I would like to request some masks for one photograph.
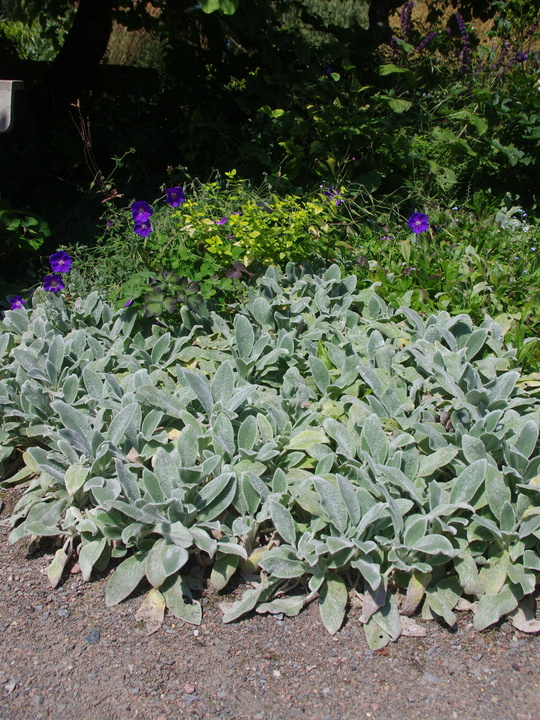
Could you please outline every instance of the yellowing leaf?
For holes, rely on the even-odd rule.
[[[165,601],[163,596],[160,591],[154,588],[145,597],[142,604],[137,611],[135,617],[138,622],[144,622],[146,634],[149,635],[157,631],[163,623],[165,610]]]

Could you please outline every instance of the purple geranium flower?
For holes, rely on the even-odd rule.
[[[134,225],[134,232],[144,238],[148,237],[152,231],[152,227],[149,219],[143,221],[136,221]]]
[[[215,221],[215,224],[222,225],[226,224],[228,220],[228,218],[224,216],[219,220]]]
[[[132,305],[133,301],[133,298],[124,303],[124,307],[128,307]]]
[[[185,194],[183,188],[177,186],[166,190],[166,202],[174,208],[186,201]]]
[[[65,288],[62,278],[60,274],[53,274],[45,277],[43,281],[44,290],[55,293]]]
[[[413,232],[418,234],[419,233],[427,231],[430,228],[428,215],[418,212],[414,212],[411,216],[408,221],[408,225]]]
[[[52,270],[56,273],[65,273],[69,271],[72,265],[73,260],[66,252],[62,251],[58,251],[50,256],[49,260]]]
[[[22,309],[26,301],[20,296],[14,296],[10,301],[12,311],[13,310],[18,309]]]
[[[133,219],[135,224],[147,222],[153,213],[153,209],[151,207],[147,202],[143,201],[132,202],[131,208]]]
[[[338,206],[342,201],[340,194],[335,188],[331,187],[329,188],[323,192],[323,195],[327,197],[330,201],[335,201],[335,205]]]

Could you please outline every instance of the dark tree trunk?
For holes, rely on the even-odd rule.
[[[112,28],[112,16],[113,0],[79,0],[74,22],[61,49],[52,64],[47,76],[47,84],[63,88],[69,91],[76,91],[85,89],[92,85],[97,73],[98,66],[106,51]]]

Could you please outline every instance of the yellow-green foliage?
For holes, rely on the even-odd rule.
[[[180,229],[185,243],[188,237],[201,253],[209,253],[218,264],[226,264],[239,259],[246,267],[257,261],[266,264],[280,264],[286,261],[304,260],[314,252],[325,256],[332,220],[337,209],[324,195],[314,200],[304,200],[291,194],[283,198],[274,196],[268,201],[246,199],[220,224],[221,218],[208,218],[208,207],[195,200],[189,200],[179,208],[176,214],[180,223]]]

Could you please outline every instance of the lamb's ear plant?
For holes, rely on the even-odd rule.
[[[318,600],[322,622],[331,634],[340,630],[352,591],[362,600],[361,621],[371,648],[382,647],[402,634],[402,617],[417,613],[455,625],[457,610],[472,609],[475,629],[483,630],[507,615],[522,630],[537,631],[529,615],[540,569],[539,400],[521,388],[513,351],[504,348],[501,327],[488,317],[476,328],[466,314],[421,316],[406,306],[396,310],[378,297],[374,288],[357,291],[355,277],[343,277],[337,266],[311,273],[289,263],[284,272],[271,268],[247,292],[247,301],[236,307],[234,319],[215,314],[171,327],[139,325],[132,307],[114,311],[95,294],[71,302],[36,294],[31,308],[6,312],[1,328],[0,401],[3,460],[21,448],[31,480],[11,519],[10,542],[57,536],[59,547],[48,571],[51,584],[57,585],[67,564],[76,556],[85,582],[115,559],[118,564],[107,585],[106,602],[112,606],[126,598],[145,580],[173,615],[193,624],[201,622],[201,608],[189,584],[196,564],[210,567],[209,582],[219,591],[240,571],[249,585],[240,599],[224,608],[223,622],[231,622],[251,611],[296,615],[306,603]]]

